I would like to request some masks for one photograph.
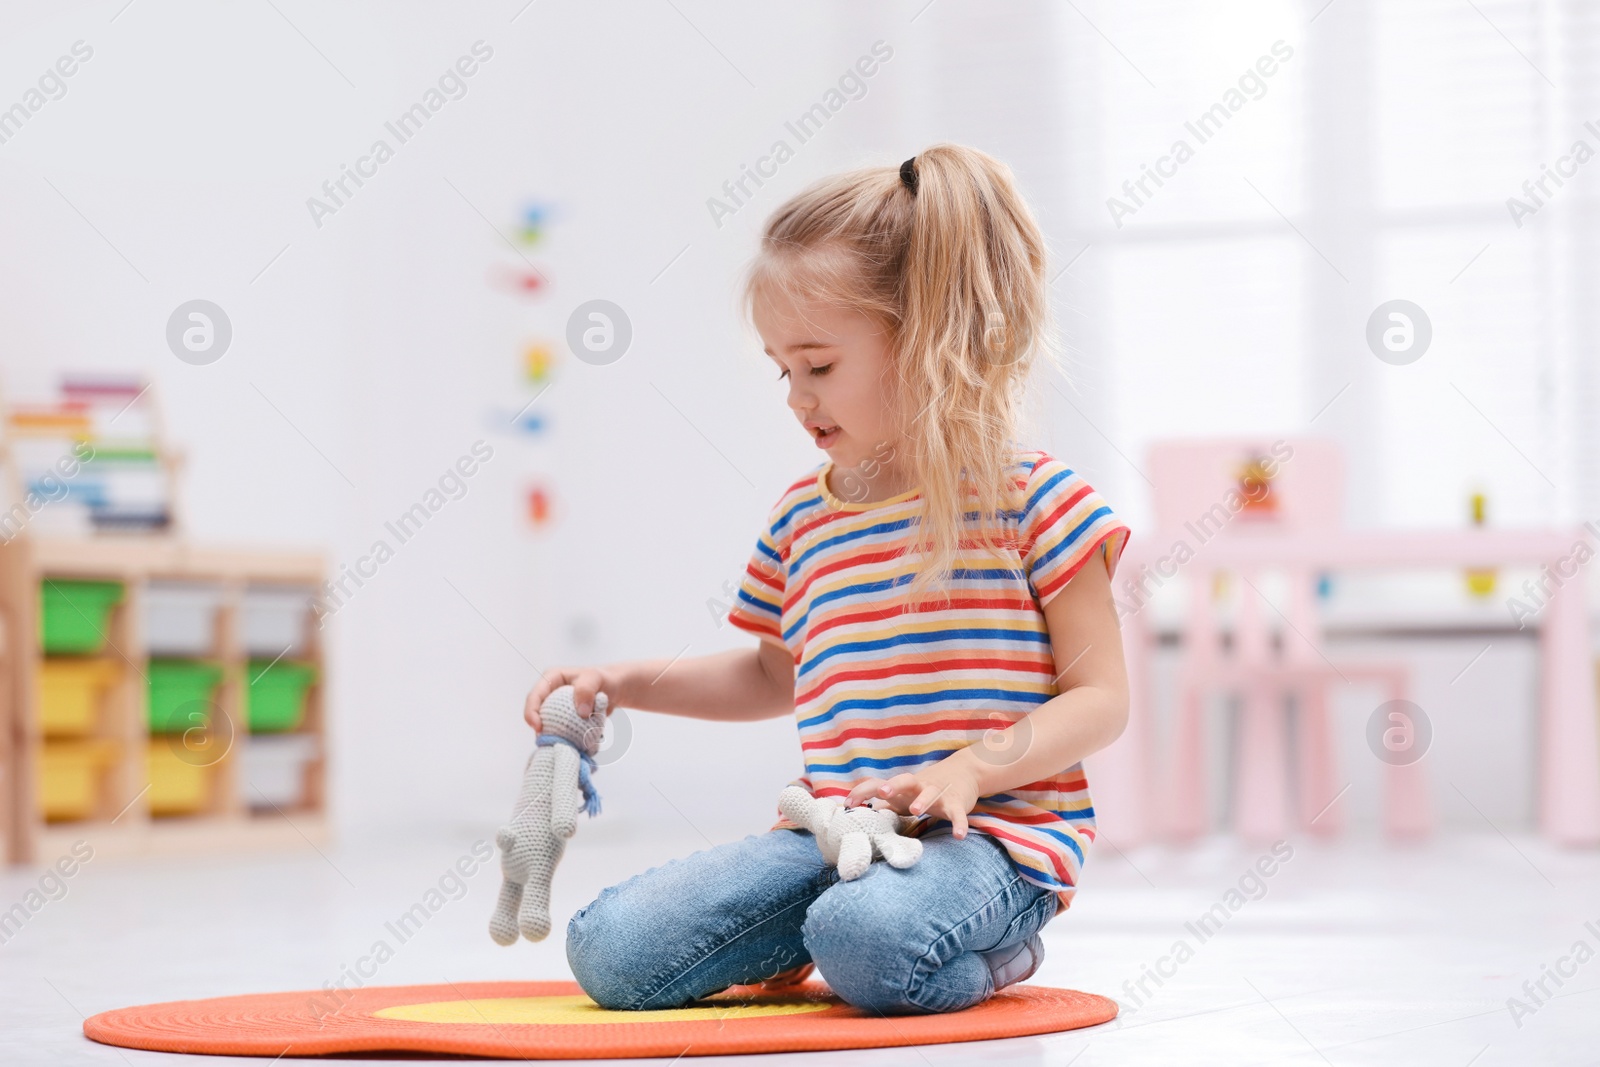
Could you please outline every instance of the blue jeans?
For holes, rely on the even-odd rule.
[[[606,889],[570,919],[565,947],[574,976],[592,1000],[611,1011],[679,1008],[734,985],[755,983],[812,960],[833,991],[852,1006],[889,1015],[956,1011],[983,1002],[995,993],[991,971],[979,953],[1017,943],[1040,930],[1056,912],[1054,893],[1021,878],[999,841],[974,831],[961,841],[946,833],[923,838],[924,852],[915,865],[901,870],[877,861],[859,879],[843,882],[822,857],[809,831],[776,829],[674,859]]]

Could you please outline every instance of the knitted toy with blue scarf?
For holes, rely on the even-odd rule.
[[[564,851],[566,840],[576,832],[577,813],[583,809],[592,817],[600,811],[600,798],[591,778],[604,731],[608,706],[606,695],[597,693],[590,717],[578,715],[570,684],[553,691],[540,708],[541,733],[525,768],[522,787],[509,824],[498,831],[497,842],[501,850],[502,887],[490,925],[491,937],[502,946],[514,943],[520,935],[532,941],[542,941],[550,932],[550,888],[554,871]]]

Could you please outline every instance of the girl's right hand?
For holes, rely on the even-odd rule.
[[[539,710],[547,697],[555,690],[564,685],[572,684],[574,701],[581,716],[588,717],[592,711],[596,693],[606,694],[608,714],[616,710],[621,687],[619,678],[614,669],[606,667],[567,667],[548,669],[525,699],[524,719],[537,733],[541,728]]]

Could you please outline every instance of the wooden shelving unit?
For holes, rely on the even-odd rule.
[[[318,843],[327,838],[325,661],[315,625],[308,619],[306,644],[292,658],[316,669],[300,731],[316,738],[316,753],[307,766],[298,804],[259,806],[242,769],[252,738],[245,719],[245,688],[252,683],[240,625],[246,590],[272,586],[315,591],[324,579],[324,561],[316,554],[218,550],[164,537],[57,539],[22,536],[0,546],[0,610],[4,631],[1,695],[11,725],[0,745],[10,749],[3,799],[9,831],[6,853],[13,862],[51,861],[81,839],[90,842],[97,855],[251,849],[280,844]],[[113,609],[101,658],[114,665],[115,679],[103,698],[93,736],[113,742],[117,753],[104,775],[94,811],[89,818],[47,823],[38,805],[41,763],[46,742],[40,721],[38,676],[45,657],[39,630],[41,588],[47,580],[112,580],[123,584],[123,600]],[[221,591],[211,650],[204,658],[223,667],[223,680],[215,701],[221,718],[210,726],[211,736],[191,739],[214,747],[191,759],[212,775],[209,806],[194,815],[152,816],[147,799],[148,653],[142,623],[146,590],[157,581],[205,582]],[[183,744],[178,735],[158,735],[155,744]]]
[[[222,549],[197,545],[186,536],[180,490],[181,452],[167,439],[157,397],[144,380],[68,375],[55,401],[16,407],[0,395],[0,499],[0,529],[0,835],[0,856],[15,862],[52,862],[83,839],[100,855],[251,849],[273,845],[317,843],[327,837],[326,661],[308,605],[325,579],[324,560],[314,553]],[[254,681],[243,623],[245,607],[261,589],[301,590],[308,600],[301,646],[280,658],[310,666],[314,673],[296,743],[310,749],[300,785],[280,775],[280,801],[267,803],[245,768],[258,737],[263,757],[272,743],[248,730],[246,698]],[[216,608],[208,628],[195,621],[180,658],[221,668],[221,682],[194,721],[204,724],[185,733],[151,733],[149,711],[151,646],[143,627],[157,582],[204,586]],[[123,594],[98,634],[106,639],[98,652],[74,655],[46,651],[41,630],[41,591],[48,583],[119,582]],[[81,718],[55,722],[72,737],[46,738],[40,680],[45,664],[65,675],[84,667],[107,685],[101,692],[85,737]],[[57,821],[48,820],[40,800],[46,754],[56,761],[73,745],[103,756],[88,810],[56,802]],[[196,810],[152,812],[150,745],[167,745],[180,773],[202,767],[207,801]],[[56,491],[46,503],[21,507],[44,464],[61,461],[69,452],[109,464],[105,469],[57,463]],[[82,493],[88,514],[73,520],[71,493]]]

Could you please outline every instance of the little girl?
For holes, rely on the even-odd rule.
[[[1041,927],[1070,904],[1096,823],[1080,760],[1116,740],[1127,720],[1127,681],[1109,580],[1130,533],[1080,475],[1053,456],[1015,443],[1020,402],[1037,354],[1049,355],[1045,241],[1005,166],[976,149],[942,143],[900,165],[847,172],[800,193],[770,217],[745,288],[746,308],[787,388],[788,408],[828,457],[782,493],[759,536],[728,620],[761,639],[757,650],[549,671],[528,696],[524,714],[535,730],[544,696],[570,682],[583,715],[601,691],[617,706],[731,722],[796,714],[805,771],[795,782],[817,796],[888,808],[917,819],[907,832],[925,844],[920,861],[905,870],[875,862],[861,878],[841,882],[807,831],[780,817],[770,830],[674,860],[606,889],[570,921],[566,945],[572,972],[593,1001],[611,1010],[674,1009],[738,984],[780,988],[818,969],[833,991],[855,1007],[891,1015],[962,1010],[1033,974],[1042,959]]]

